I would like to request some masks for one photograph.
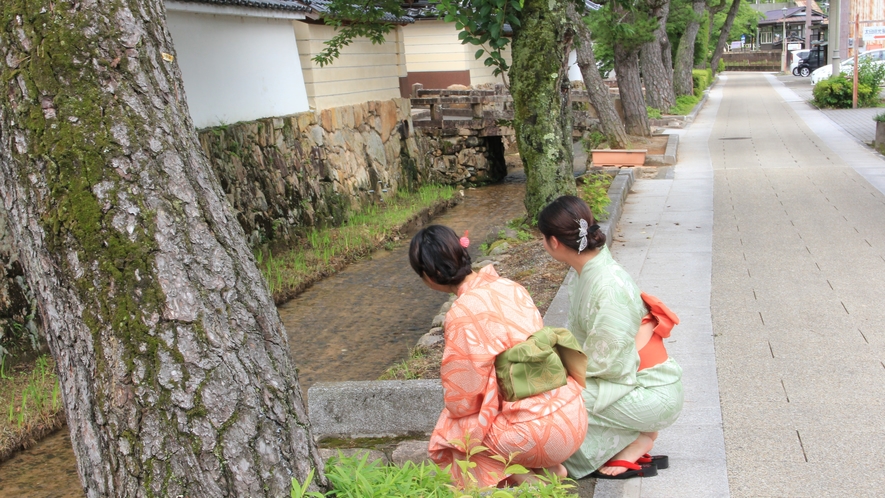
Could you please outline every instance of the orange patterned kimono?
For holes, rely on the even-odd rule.
[[[461,442],[468,433],[472,445],[480,444],[490,449],[469,458],[478,465],[471,470],[480,487],[494,486],[507,477],[502,463],[492,459],[491,454],[507,458],[516,453],[512,461],[528,468],[545,468],[561,463],[579,448],[587,430],[587,417],[581,393],[582,387],[570,377],[566,386],[511,403],[503,400],[498,391],[494,362],[499,353],[523,341],[543,326],[540,314],[526,290],[514,282],[498,276],[491,264],[479,271],[476,278],[460,287],[458,297],[446,315],[445,328],[445,347],[441,368],[445,407],[438,420],[429,444],[430,458],[442,467],[452,464],[451,473],[462,488],[466,482],[454,460],[465,460],[465,453],[450,441]]]

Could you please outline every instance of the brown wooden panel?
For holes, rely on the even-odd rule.
[[[421,83],[425,89],[444,89],[453,84],[458,84],[466,86],[470,86],[470,74],[467,69],[462,71],[444,71],[422,72],[409,72],[407,76],[399,78],[400,84],[401,96],[409,99],[412,85],[416,83]]]

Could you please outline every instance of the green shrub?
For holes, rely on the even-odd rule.
[[[858,66],[858,82],[868,86],[872,89],[877,89],[881,87],[885,81],[885,64],[878,64],[868,60],[861,60]],[[878,102],[878,92],[873,91],[872,98],[861,105],[859,97],[859,106],[875,106]]]
[[[853,99],[853,81],[849,79],[847,75],[843,74],[839,74],[823,80],[816,84],[813,90],[813,102],[817,107],[834,108],[851,108]],[[876,100],[877,96],[871,87],[858,81],[858,106],[868,105]]]
[[[694,69],[692,72],[693,86],[695,94],[699,96],[712,82],[712,71],[709,69]]]
[[[885,112],[884,112],[874,116],[873,120],[877,122],[885,122]]]
[[[725,64],[724,59],[720,58],[717,65],[717,72],[721,73],[721,72],[725,71],[726,67]]]
[[[662,112],[658,109],[653,107],[647,106],[647,114],[650,119],[660,119],[662,116]]]

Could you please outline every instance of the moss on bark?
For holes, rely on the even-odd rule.
[[[511,91],[514,101],[514,123],[519,151],[525,166],[526,178],[525,206],[532,220],[549,202],[562,195],[575,193],[572,145],[572,114],[567,108],[568,88],[565,71],[571,36],[564,2],[560,0],[526,0],[520,18],[522,25],[514,32],[513,61],[511,69]]]

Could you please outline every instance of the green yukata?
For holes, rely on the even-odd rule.
[[[682,369],[672,358],[662,363],[638,372],[639,358],[634,341],[642,319],[648,312],[638,287],[623,267],[614,261],[607,247],[603,247],[598,255],[585,264],[580,275],[573,278],[569,285],[569,327],[588,357],[585,388],[582,393],[588,417],[588,430],[581,448],[563,463],[572,478],[581,478],[595,471],[637,438],[641,432],[655,432],[672,425],[680,414],[683,404]]]

